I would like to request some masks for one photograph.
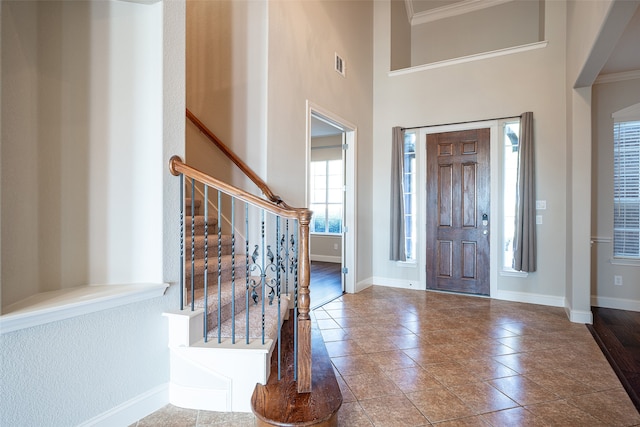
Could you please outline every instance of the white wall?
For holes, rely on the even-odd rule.
[[[371,183],[373,86],[372,81],[372,3],[359,1],[311,1],[299,2],[275,1],[269,3],[269,77],[267,180],[276,193],[295,206],[303,206],[305,202],[306,152],[306,100],[357,126],[356,157],[357,264],[356,282],[371,276],[371,235],[372,187]],[[336,52],[346,61],[346,79],[334,71],[334,56]]]
[[[566,308],[572,320],[591,322],[591,264],[592,250],[590,246],[592,227],[591,213],[592,153],[592,84],[603,67],[639,3],[635,1],[607,1],[596,2],[569,1],[567,5],[566,107],[567,141],[567,214],[566,221],[567,249],[566,292]]]
[[[174,294],[171,299],[167,296],[117,308],[18,331],[2,335],[2,349],[0,353],[0,374],[2,381],[0,388],[0,419],[4,426],[74,426],[111,410],[117,406],[137,398],[155,388],[165,386],[169,379],[168,330],[160,313],[171,308],[169,302],[178,298]]]
[[[53,2],[5,2],[3,10],[3,87],[2,108],[3,121],[11,124],[2,128],[3,240],[15,242],[12,246],[3,245],[2,293],[4,306],[36,293],[91,283],[162,282],[161,212],[162,208],[162,82],[162,25],[162,3],[147,5],[124,2]]]
[[[505,56],[411,73],[400,73],[389,75],[389,2],[375,2],[374,37],[375,54],[374,71],[374,151],[372,180],[375,190],[373,223],[377,225],[373,243],[373,275],[381,282],[407,284],[419,280],[418,268],[401,268],[388,259],[389,234],[385,231],[389,222],[389,189],[391,128],[398,125],[408,127],[412,126],[431,125],[518,115],[526,111],[534,112],[534,131],[536,139],[537,199],[547,200],[547,209],[543,214],[543,224],[538,227],[538,271],[523,278],[498,276],[497,289],[503,295],[516,295],[524,299],[540,296],[553,303],[561,305],[564,297],[564,286],[566,241],[563,237],[566,217],[565,198],[566,129],[565,118],[565,43],[566,5],[561,2],[550,2],[545,9],[547,47]],[[419,236],[420,244],[424,244],[424,238]],[[453,37],[450,33],[442,37]]]
[[[593,245],[592,249],[591,294],[593,303],[598,306],[616,308],[640,310],[640,267],[627,265],[617,265],[610,262],[613,256],[613,162],[613,113],[640,102],[640,79],[635,79],[593,85],[593,146],[592,237],[602,241]],[[620,275],[623,279],[623,286],[614,286],[614,275]]]

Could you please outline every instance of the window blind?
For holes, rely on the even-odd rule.
[[[640,121],[630,121],[626,122],[618,122],[614,124],[614,257],[640,258]]]

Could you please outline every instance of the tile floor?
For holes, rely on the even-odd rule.
[[[640,416],[585,326],[568,322],[564,309],[459,295],[379,287],[375,286],[354,295],[348,294],[314,311],[337,375],[344,401],[339,414],[339,425],[344,426],[532,426],[640,426]],[[251,414],[233,414],[186,410],[169,406],[133,424],[139,426],[253,426],[254,420]]]

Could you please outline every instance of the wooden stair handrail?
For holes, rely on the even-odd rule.
[[[279,216],[298,220],[300,237],[299,241],[298,262],[299,285],[298,296],[298,376],[297,387],[299,393],[308,393],[312,390],[311,373],[311,366],[312,360],[311,343],[310,294],[309,290],[310,276],[309,224],[311,220],[312,212],[305,208],[293,208],[274,201],[266,200],[212,177],[197,169],[186,165],[177,155],[170,158],[169,165],[170,172],[175,176],[183,175],[212,187],[240,200]]]
[[[186,117],[226,156],[248,177],[255,183],[262,192],[271,202],[284,206],[288,206],[281,198],[280,196],[275,195],[264,181],[241,159],[230,149],[210,130],[187,108],[186,111]]]

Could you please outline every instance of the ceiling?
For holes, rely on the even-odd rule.
[[[319,118],[312,114],[311,119],[311,137],[319,137],[330,136],[340,134],[344,131],[326,121]]]
[[[609,74],[640,70],[640,7],[638,7],[635,13],[626,27],[622,35],[612,53],[611,53],[607,62],[601,71],[601,74]]]
[[[509,0],[405,0],[410,21],[414,22],[426,22],[470,12],[482,8],[494,6]],[[640,70],[640,6],[635,13],[601,71],[600,74],[612,74]]]

